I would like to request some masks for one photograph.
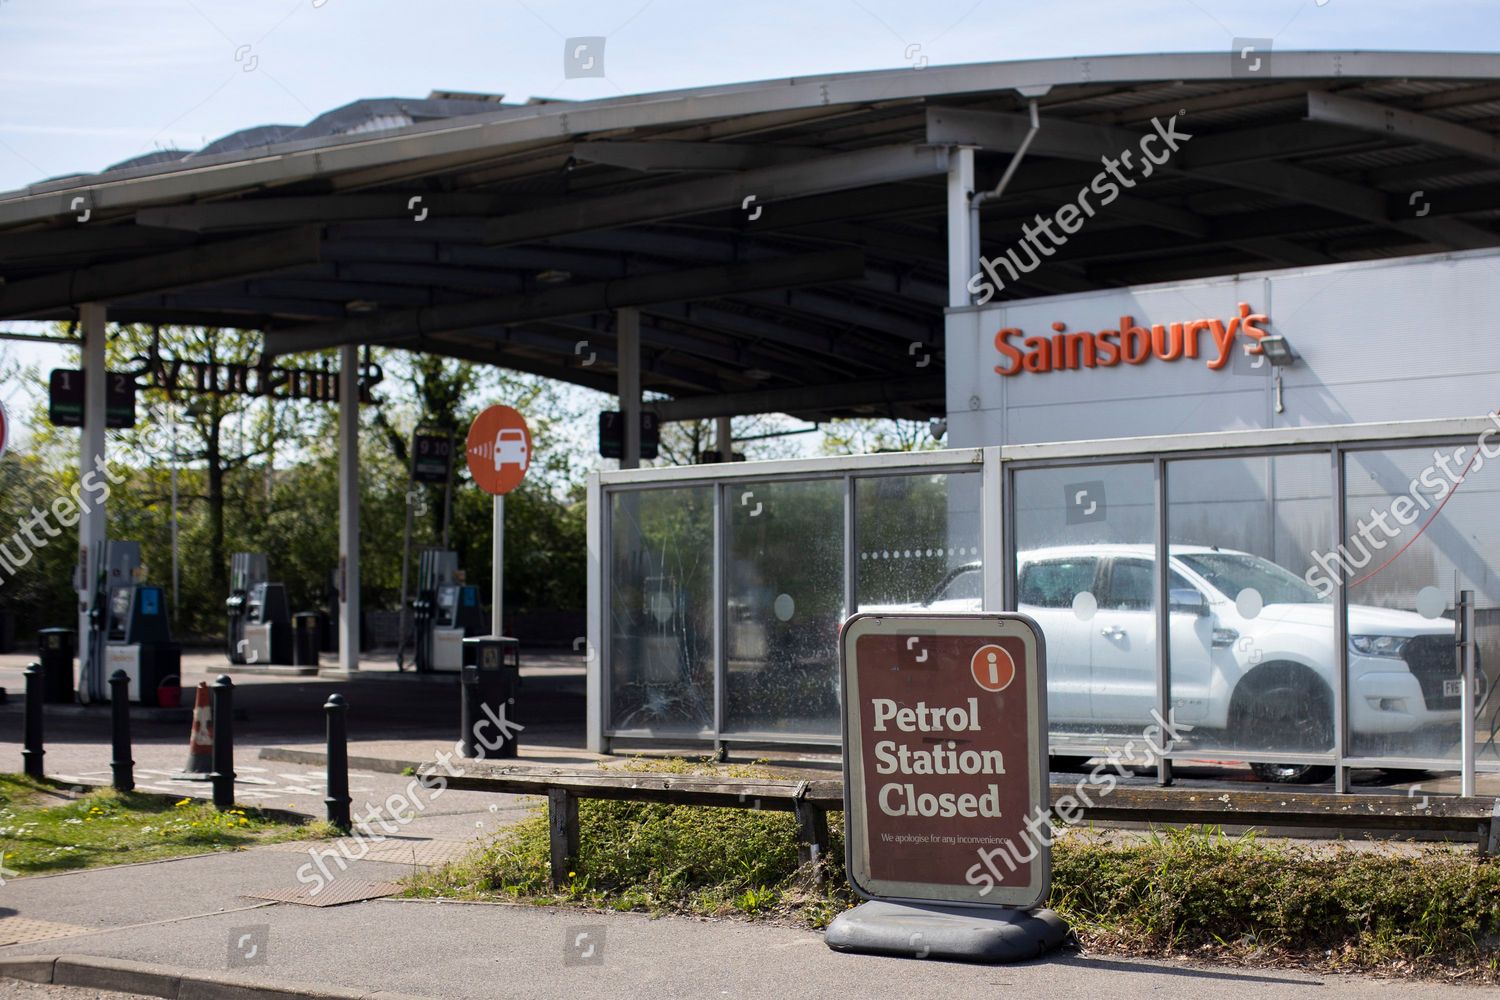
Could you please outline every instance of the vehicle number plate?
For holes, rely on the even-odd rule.
[[[1461,697],[1463,682],[1462,678],[1452,678],[1443,680],[1443,697]]]

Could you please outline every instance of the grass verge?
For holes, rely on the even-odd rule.
[[[194,799],[173,800],[139,793],[121,794],[109,788],[94,789],[75,796],[62,786],[13,774],[0,774],[0,865],[9,871],[0,878],[41,874],[231,850],[282,840],[327,836],[322,824],[296,825],[249,808],[218,812],[210,804]]]
[[[1500,981],[1500,862],[1478,859],[1471,848],[1432,847],[1398,852],[1272,841],[1196,828],[1128,838],[1073,830],[1054,847],[1051,905],[1069,921],[1086,951],[1230,961],[1242,964]],[[408,895],[525,902],[647,912],[777,919],[819,928],[857,900],[843,877],[842,816],[830,816],[834,842],[821,888],[797,862],[795,826],[791,814],[592,800],[580,801],[580,860],[562,893],[551,888],[545,807],[461,861],[410,878]],[[630,769],[690,773],[705,766],[682,762],[632,762]],[[765,771],[745,767],[734,773],[759,776]]]

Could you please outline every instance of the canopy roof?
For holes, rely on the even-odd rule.
[[[1037,212],[1049,215],[1167,115],[1192,137],[1165,168],[1112,203],[1039,268],[1001,294],[1024,297],[1250,271],[1500,244],[1500,55],[1276,51],[1256,70],[1229,52],[1078,58],[839,74],[587,101],[508,104],[495,95],[436,93],[425,99],[364,99],[299,126],[265,125],[223,138],[196,152],[160,151],[101,172],[52,179],[0,197],[0,318],[71,319],[82,301],[107,303],[111,320],[263,329],[267,357],[354,342],[449,354],[614,392],[614,308],[641,308],[642,382],[666,419],[755,412],[916,416],[943,411],[942,327],[948,286],[946,169],[955,147],[978,146],[977,186],[993,187],[1027,133],[1027,100],[1038,101],[1041,127],[1005,195],[983,207],[984,254],[1002,253]]]

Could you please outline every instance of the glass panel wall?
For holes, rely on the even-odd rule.
[[[1181,460],[1167,463],[1168,529],[1171,556],[1169,632],[1170,703],[1175,722],[1193,727],[1184,743],[1194,749],[1225,749],[1242,752],[1320,753],[1333,750],[1337,656],[1331,595],[1309,583],[1314,552],[1333,535],[1332,475],[1328,453],[1277,456]],[[1315,779],[1323,774],[1305,765],[1276,765],[1260,768],[1264,777]]]
[[[610,497],[609,714],[612,728],[645,730],[665,734],[698,734],[713,727],[713,486],[704,484],[689,487],[612,493]]]
[[[1012,477],[1013,534],[1016,557],[1014,591],[1018,610],[1034,618],[1044,631],[1048,660],[1048,709],[1054,746],[1074,742],[1090,747],[1121,747],[1152,724],[1151,710],[1157,706],[1155,602],[1151,579],[1155,532],[1153,469],[1148,463],[1017,470]]]
[[[865,477],[855,480],[856,609],[951,612],[977,612],[983,609],[983,581],[980,530],[981,475],[974,473]]]
[[[836,735],[840,732],[837,633],[845,614],[844,479],[739,482],[725,487],[728,565],[727,569],[725,731]]]
[[[1319,570],[1325,575],[1343,571],[1348,581],[1350,755],[1459,760],[1460,682],[1455,651],[1455,595],[1460,588],[1474,590],[1481,676],[1477,732],[1482,762],[1500,760],[1495,744],[1496,706],[1488,697],[1500,653],[1500,533],[1497,527],[1497,477],[1470,445],[1351,452],[1345,457],[1347,538],[1337,552],[1318,554]]]

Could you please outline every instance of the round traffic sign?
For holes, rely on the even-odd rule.
[[[532,440],[526,421],[520,412],[509,406],[493,405],[481,412],[470,426],[466,443],[466,457],[469,470],[476,484],[488,494],[503,495],[516,489],[524,479],[532,457]]]

